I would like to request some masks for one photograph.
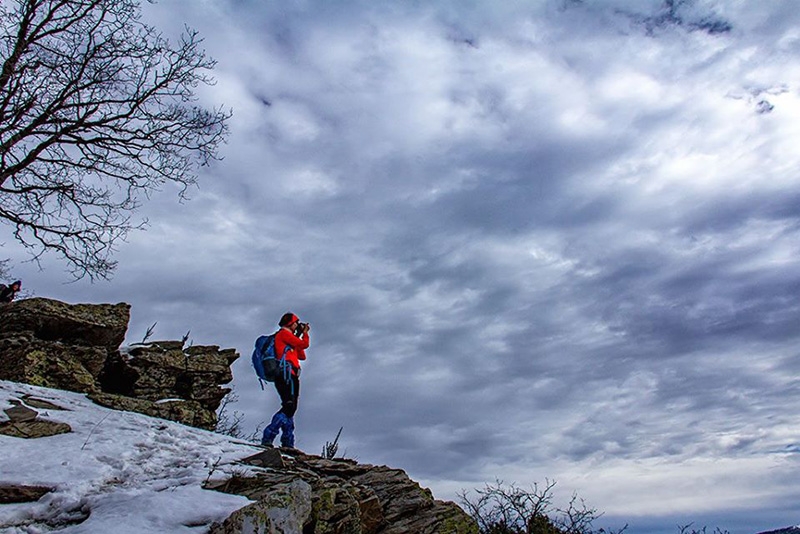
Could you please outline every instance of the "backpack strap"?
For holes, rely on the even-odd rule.
[[[284,381],[289,384],[292,396],[294,395],[294,383],[291,377],[291,373],[292,367],[291,363],[286,360],[286,354],[289,350],[291,348],[287,345],[284,349],[283,354],[280,359],[280,366]]]

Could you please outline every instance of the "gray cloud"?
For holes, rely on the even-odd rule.
[[[171,190],[151,200],[141,211],[152,223],[120,248],[118,274],[110,284],[64,284],[59,266],[47,259],[44,273],[18,261],[25,255],[3,239],[20,275],[39,294],[75,301],[128,301],[134,304],[129,341],[137,341],[155,320],[157,337],[179,338],[189,329],[195,342],[237,347],[244,357],[233,366],[240,405],[251,427],[264,420],[277,405],[273,393],[259,390],[247,361],[255,336],[272,329],[282,313],[290,309],[313,324],[298,421],[300,445],[314,453],[344,425],[343,448],[363,461],[401,466],[445,497],[499,477],[525,484],[551,476],[638,533],[703,519],[738,533],[784,526],[796,505],[797,487],[785,474],[796,468],[797,350],[797,167],[797,12],[789,1],[754,6],[730,2],[676,2],[673,12],[661,1],[455,3],[307,2],[289,6],[247,1],[187,1],[148,5],[146,15],[170,33],[180,31],[184,20],[201,31],[210,54],[218,59],[217,86],[202,98],[235,108],[226,160],[210,168],[189,203],[177,204]],[[762,97],[775,106],[769,114],[757,113]],[[735,488],[709,495],[706,483]]]

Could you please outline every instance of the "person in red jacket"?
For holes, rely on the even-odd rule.
[[[284,354],[286,361],[291,365],[285,380],[279,379],[274,382],[281,401],[281,409],[275,413],[269,425],[264,429],[261,444],[265,446],[272,446],[276,436],[281,432],[281,446],[290,448],[294,448],[295,439],[294,432],[295,427],[293,419],[297,409],[300,389],[300,362],[306,359],[305,349],[309,348],[309,334],[310,326],[306,323],[301,323],[298,317],[292,313],[285,313],[279,322],[280,329],[275,336],[275,353],[280,357]]]

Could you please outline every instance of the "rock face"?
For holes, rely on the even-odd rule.
[[[245,496],[256,502],[235,512],[225,522],[213,526],[208,534],[241,534],[253,532],[275,532],[313,534],[478,534],[477,525],[466,513],[453,503],[434,500],[431,493],[410,479],[402,470],[385,467],[360,464],[349,460],[329,460],[295,451],[283,452],[284,466],[265,468],[254,477],[237,476],[227,480],[210,482],[206,488]],[[245,460],[252,465],[261,465],[260,454]]]
[[[232,381],[230,366],[239,356],[233,349],[221,350],[216,346],[197,346],[184,349],[181,341],[162,341],[136,346],[120,354],[119,345],[124,339],[130,315],[130,306],[126,304],[71,304],[36,297],[0,306],[0,379],[85,393],[98,403],[111,408],[132,411],[176,421],[206,429],[214,429],[217,421],[216,412],[222,399],[230,390],[219,386]]]
[[[13,302],[0,309],[0,334],[29,332],[37,339],[48,341],[56,341],[69,345],[76,345],[96,347],[104,347],[109,350],[116,350],[124,339],[130,315],[130,307],[127,303],[112,304],[69,304],[55,300],[40,298],[33,298]]]
[[[231,389],[219,387],[233,380],[230,366],[239,356],[234,349],[220,350],[219,346],[193,346],[183,350],[181,341],[159,341],[129,348],[125,354],[115,353],[109,357],[99,379],[102,393],[94,393],[89,396],[99,404],[116,409],[134,411],[211,430],[215,428],[217,420],[216,411],[225,395],[229,393]]]
[[[87,393],[99,391],[98,380],[110,353],[115,352],[124,338],[130,314],[130,305],[122,303],[115,305],[104,304],[98,305],[82,304],[72,305],[50,299],[34,298],[12,302],[0,307],[0,378],[30,384]]]

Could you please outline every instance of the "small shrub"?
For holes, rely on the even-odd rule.
[[[507,485],[498,480],[493,484],[487,484],[484,488],[475,490],[476,497],[471,497],[465,490],[459,495],[462,505],[477,523],[481,534],[620,534],[626,530],[628,525],[617,531],[595,530],[592,523],[603,515],[595,509],[589,507],[574,493],[565,510],[557,508],[552,504],[555,481],[546,480],[544,485],[533,484],[530,488],[524,489],[513,484]]]

